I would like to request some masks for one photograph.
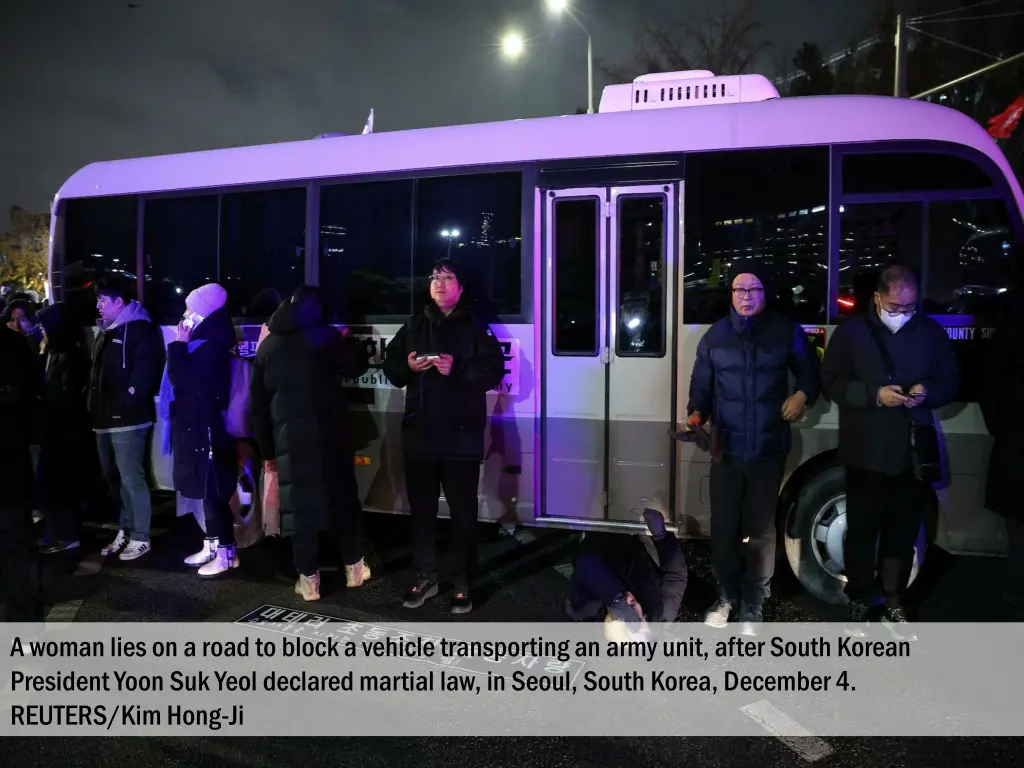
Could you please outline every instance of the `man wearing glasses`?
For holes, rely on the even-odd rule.
[[[460,266],[446,258],[434,265],[430,279],[430,304],[401,328],[386,348],[383,373],[394,386],[406,389],[402,437],[406,483],[413,529],[413,557],[416,576],[402,604],[414,609],[438,594],[435,531],[441,490],[450,508],[453,585],[452,614],[468,613],[472,608],[471,583],[476,557],[475,537],[478,513],[478,490],[487,421],[486,393],[500,385],[506,365],[502,348],[486,322],[477,315]]]
[[[691,380],[688,413],[691,427],[710,419],[717,436],[710,476],[712,571],[718,584],[719,598],[706,615],[706,625],[725,628],[730,616],[738,611],[744,634],[756,634],[774,571],[778,496],[791,443],[791,423],[801,419],[807,407],[814,405],[820,390],[819,359],[801,326],[771,309],[770,272],[762,265],[745,259],[731,281],[732,305],[729,316],[713,324],[699,343]],[[790,387],[790,370],[796,378],[795,389]]]
[[[952,402],[958,393],[959,375],[952,345],[944,329],[934,320],[918,313],[918,280],[912,269],[891,264],[880,271],[872,303],[863,315],[851,318],[837,328],[827,346],[822,367],[822,384],[824,396],[839,407],[839,461],[846,469],[847,529],[844,552],[851,635],[864,635],[868,621],[878,620],[896,636],[912,640],[900,598],[909,582],[916,540],[923,519],[925,486],[916,475],[912,436],[915,425],[932,424],[932,410]]]

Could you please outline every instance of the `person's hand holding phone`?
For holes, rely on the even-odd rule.
[[[433,361],[424,357],[419,357],[417,351],[412,351],[408,356],[407,361],[409,368],[416,373],[422,373],[429,369],[432,365]]]
[[[431,361],[436,369],[444,376],[450,375],[453,364],[453,355],[441,354]]]
[[[176,334],[176,340],[180,342],[189,342],[193,326],[187,317],[178,323]]]
[[[890,408],[904,406],[908,403],[909,399],[903,392],[899,385],[890,385],[880,388],[878,394],[878,402],[884,407]]]
[[[906,403],[906,407],[915,407],[923,403],[927,395],[927,390],[921,383],[913,386],[908,394],[908,398]]]

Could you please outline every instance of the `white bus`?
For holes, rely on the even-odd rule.
[[[760,257],[773,265],[784,306],[823,350],[832,329],[867,299],[872,272],[888,257],[900,257],[922,274],[922,309],[940,318],[955,341],[966,378],[961,399],[939,414],[949,458],[948,478],[934,488],[934,504],[918,548],[928,538],[951,552],[1002,555],[1006,547],[1001,521],[982,506],[989,441],[974,393],[971,360],[989,333],[984,316],[993,296],[1004,289],[1007,255],[1022,237],[1022,191],[1000,149],[979,125],[961,113],[929,103],[880,97],[835,96],[782,99],[764,77],[689,72],[654,75],[605,89],[598,114],[347,136],[91,164],[70,177],[54,200],[50,276],[53,298],[92,306],[91,281],[104,274],[134,275],[142,301],[170,336],[189,290],[212,279],[226,286],[244,344],[253,346],[261,322],[301,282],[320,285],[330,298],[332,321],[365,336],[375,367],[350,387],[360,435],[356,474],[367,510],[406,513],[400,442],[402,395],[379,372],[384,347],[403,322],[423,305],[430,265],[449,254],[472,268],[507,354],[506,378],[494,396],[480,491],[481,519],[536,526],[630,531],[641,525],[633,510],[654,496],[666,502],[679,535],[699,538],[709,533],[708,457],[669,435],[682,424],[697,341],[728,308],[725,272],[743,258]],[[841,602],[845,502],[842,471],[836,466],[837,411],[822,400],[798,427],[778,510],[785,551],[800,582],[822,599]],[[169,488],[170,466],[154,450],[154,483]]]

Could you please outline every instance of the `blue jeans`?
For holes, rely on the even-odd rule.
[[[148,542],[150,538],[151,500],[144,464],[150,428],[128,431],[96,434],[96,438],[101,468],[108,485],[112,502],[120,509],[119,521],[120,527],[133,541]]]

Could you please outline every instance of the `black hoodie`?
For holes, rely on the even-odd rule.
[[[349,406],[341,379],[362,376],[370,366],[364,346],[344,338],[337,329],[323,323],[322,311],[315,300],[284,303],[268,322],[270,333],[259,347],[254,365],[251,387],[253,429],[263,457],[277,460],[281,507],[284,512],[295,513],[294,526],[297,531],[327,530],[331,511],[350,503],[355,490],[352,443],[349,431]],[[282,520],[282,530],[290,527]]]

